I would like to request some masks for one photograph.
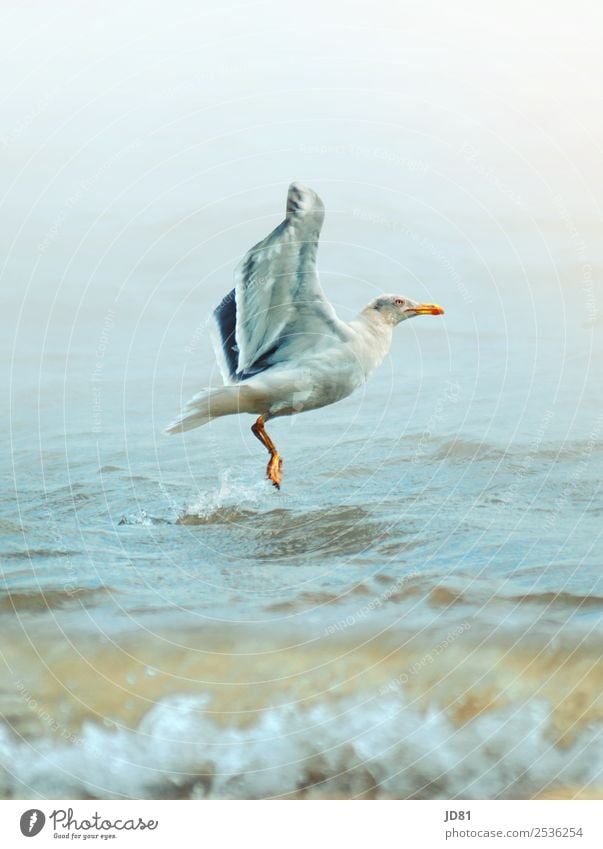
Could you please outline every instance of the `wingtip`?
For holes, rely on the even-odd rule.
[[[300,181],[293,181],[289,186],[288,193],[294,193],[296,192],[301,194],[314,191]]]
[[[314,190],[298,181],[294,181],[290,185],[288,190],[286,211],[287,219],[305,215],[311,211],[319,211],[322,215],[323,205],[318,195]]]

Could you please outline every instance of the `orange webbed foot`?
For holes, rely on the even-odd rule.
[[[279,454],[275,451],[271,456],[267,466],[266,473],[268,478],[277,489],[279,489],[282,481],[282,475],[283,463]]]

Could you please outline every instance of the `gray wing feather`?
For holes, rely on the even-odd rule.
[[[235,271],[237,371],[240,374],[253,370],[254,365],[269,353],[271,366],[283,358],[285,349],[289,357],[293,348],[298,352],[336,338],[346,338],[346,325],[339,320],[321,288],[316,270],[316,258],[320,232],[324,218],[324,205],[315,192],[294,182],[288,190],[286,218],[277,228],[248,252]]]

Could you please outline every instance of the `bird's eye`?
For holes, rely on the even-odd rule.
[[[395,298],[395,303],[398,305],[403,306],[405,305],[405,301],[406,300],[397,298],[396,300]]]

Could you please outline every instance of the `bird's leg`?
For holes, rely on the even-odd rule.
[[[251,428],[253,433],[256,437],[266,448],[270,454],[270,458],[266,470],[267,476],[276,488],[279,490],[282,478],[282,460],[274,444],[264,428],[264,418],[260,415]]]

